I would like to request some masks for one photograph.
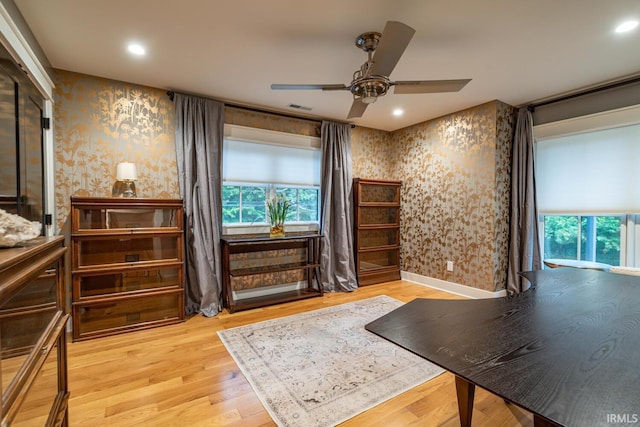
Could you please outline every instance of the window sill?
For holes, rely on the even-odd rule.
[[[227,225],[222,227],[222,235],[233,235],[252,234],[269,233],[270,229],[269,225]],[[319,231],[319,224],[315,223],[300,223],[296,224],[285,224],[285,230],[291,232],[315,232]]]

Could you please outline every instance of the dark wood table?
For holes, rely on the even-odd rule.
[[[623,420],[629,425],[638,425],[640,421],[640,277],[615,274],[592,270],[563,268],[523,273],[533,286],[526,292],[514,297],[474,300],[451,300],[417,299],[364,326],[370,331],[442,367],[455,375],[461,426],[471,426],[474,390],[476,385],[533,413],[535,426],[592,426],[620,424]]]

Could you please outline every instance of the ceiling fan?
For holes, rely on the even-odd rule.
[[[354,100],[347,118],[357,118],[363,115],[368,105],[375,102],[379,96],[384,96],[393,85],[395,94],[411,94],[449,92],[458,92],[472,79],[444,80],[390,81],[389,76],[407,47],[416,30],[402,23],[395,21],[387,21],[383,33],[373,32],[362,33],[355,41],[356,46],[368,53],[368,60],[353,74],[353,78],[350,84],[271,84],[271,90],[321,90],[325,91],[338,90],[348,90],[353,94]]]

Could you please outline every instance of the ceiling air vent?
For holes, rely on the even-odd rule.
[[[291,108],[297,109],[299,110],[310,111],[313,109],[310,107],[308,107],[295,104],[289,104],[288,107]]]

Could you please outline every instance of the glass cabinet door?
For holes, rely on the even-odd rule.
[[[360,203],[391,203],[396,204],[400,202],[400,186],[394,186],[362,183],[360,187]]]
[[[44,180],[42,109],[44,99],[22,70],[17,67],[4,47],[0,45],[0,62],[0,139],[0,208],[8,212],[19,215],[29,220],[44,223]]]
[[[399,249],[393,249],[389,250],[366,252],[361,252],[359,260],[359,269],[362,271],[373,271],[386,268],[397,267],[399,264]]]
[[[16,121],[17,111],[15,97],[16,99],[16,83],[0,66],[0,137],[3,142],[0,146],[0,207],[8,212],[16,214],[17,210],[18,184],[16,139],[17,141],[16,126]]]
[[[74,275],[74,286],[77,286],[76,292],[80,299],[130,292],[167,288],[179,288],[182,281],[182,270],[174,266],[174,268],[150,268],[120,271],[97,274]]]
[[[384,229],[363,229],[359,231],[358,240],[358,248],[363,249],[376,247],[393,246],[397,246],[400,244],[399,237],[399,228],[388,228]]]
[[[106,329],[116,330],[147,322],[156,322],[165,320],[178,319],[180,316],[181,292],[174,292],[165,294],[141,295],[117,302],[113,301],[98,302],[74,307],[73,316],[78,318],[76,325],[80,328],[77,332],[79,336],[102,331]]]
[[[59,386],[60,379],[58,342],[50,350],[46,358],[42,367],[36,376],[34,382],[30,388],[15,417],[11,423],[11,427],[22,427],[43,426],[47,425],[51,410],[57,397],[62,393]]]
[[[92,239],[77,239],[77,254],[74,268],[104,265],[111,265],[131,263],[138,263],[156,261],[179,261],[180,245],[182,241],[178,236],[163,236],[159,237],[137,236]]]
[[[359,207],[359,225],[362,226],[389,225],[399,225],[400,218],[398,209],[390,207]]]
[[[2,390],[6,390],[17,374],[46,328],[55,319],[58,312],[57,301],[57,274],[45,274],[22,289],[0,307],[0,340],[2,364],[1,368]]]
[[[164,207],[141,209],[109,208],[79,207],[78,229],[74,231],[91,230],[122,229],[153,228],[174,228],[178,227],[178,209],[170,207]]]

